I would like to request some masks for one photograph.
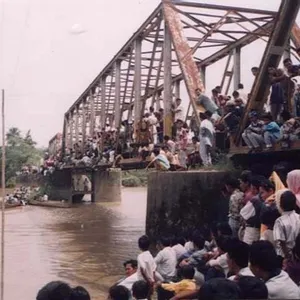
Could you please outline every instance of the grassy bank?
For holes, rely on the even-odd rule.
[[[138,170],[122,171],[122,185],[125,187],[140,187],[147,186],[147,180],[148,172],[144,169],[142,170]]]

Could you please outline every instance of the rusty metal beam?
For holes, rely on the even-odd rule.
[[[168,0],[163,0],[163,5],[164,17],[170,31],[174,47],[184,79],[190,99],[191,104],[194,110],[195,115],[198,122],[200,125],[200,120],[197,111],[198,109],[196,103],[196,94],[195,90],[198,88],[204,93],[205,88],[200,77],[199,71],[197,66],[193,58],[193,54],[191,53],[189,44],[184,35],[181,20],[179,15],[173,7],[172,1]],[[201,107],[202,111],[204,111],[204,107]]]

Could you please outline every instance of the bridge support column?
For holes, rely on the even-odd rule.
[[[234,81],[234,90],[238,90],[238,86],[240,82],[241,84],[241,48],[239,47],[234,49],[234,69],[233,73]]]
[[[93,191],[92,200],[94,202],[121,202],[121,180],[122,174],[121,170],[115,169],[110,170],[98,170],[93,172],[92,181],[92,187]]]

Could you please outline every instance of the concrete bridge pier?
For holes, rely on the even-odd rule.
[[[92,180],[92,191],[93,189],[92,198],[92,202],[121,202],[121,180],[122,174],[120,169],[109,169],[105,170],[97,170],[93,171]]]

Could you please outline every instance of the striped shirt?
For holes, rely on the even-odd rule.
[[[278,218],[275,222],[274,228],[273,230],[274,240],[276,244],[276,246],[277,254],[282,256],[283,257],[285,256],[284,255],[278,241],[282,241],[286,243],[286,246],[289,252],[291,252],[295,244],[296,237],[297,237],[300,232],[300,217],[295,211],[291,211],[289,212],[283,212],[281,217]]]

